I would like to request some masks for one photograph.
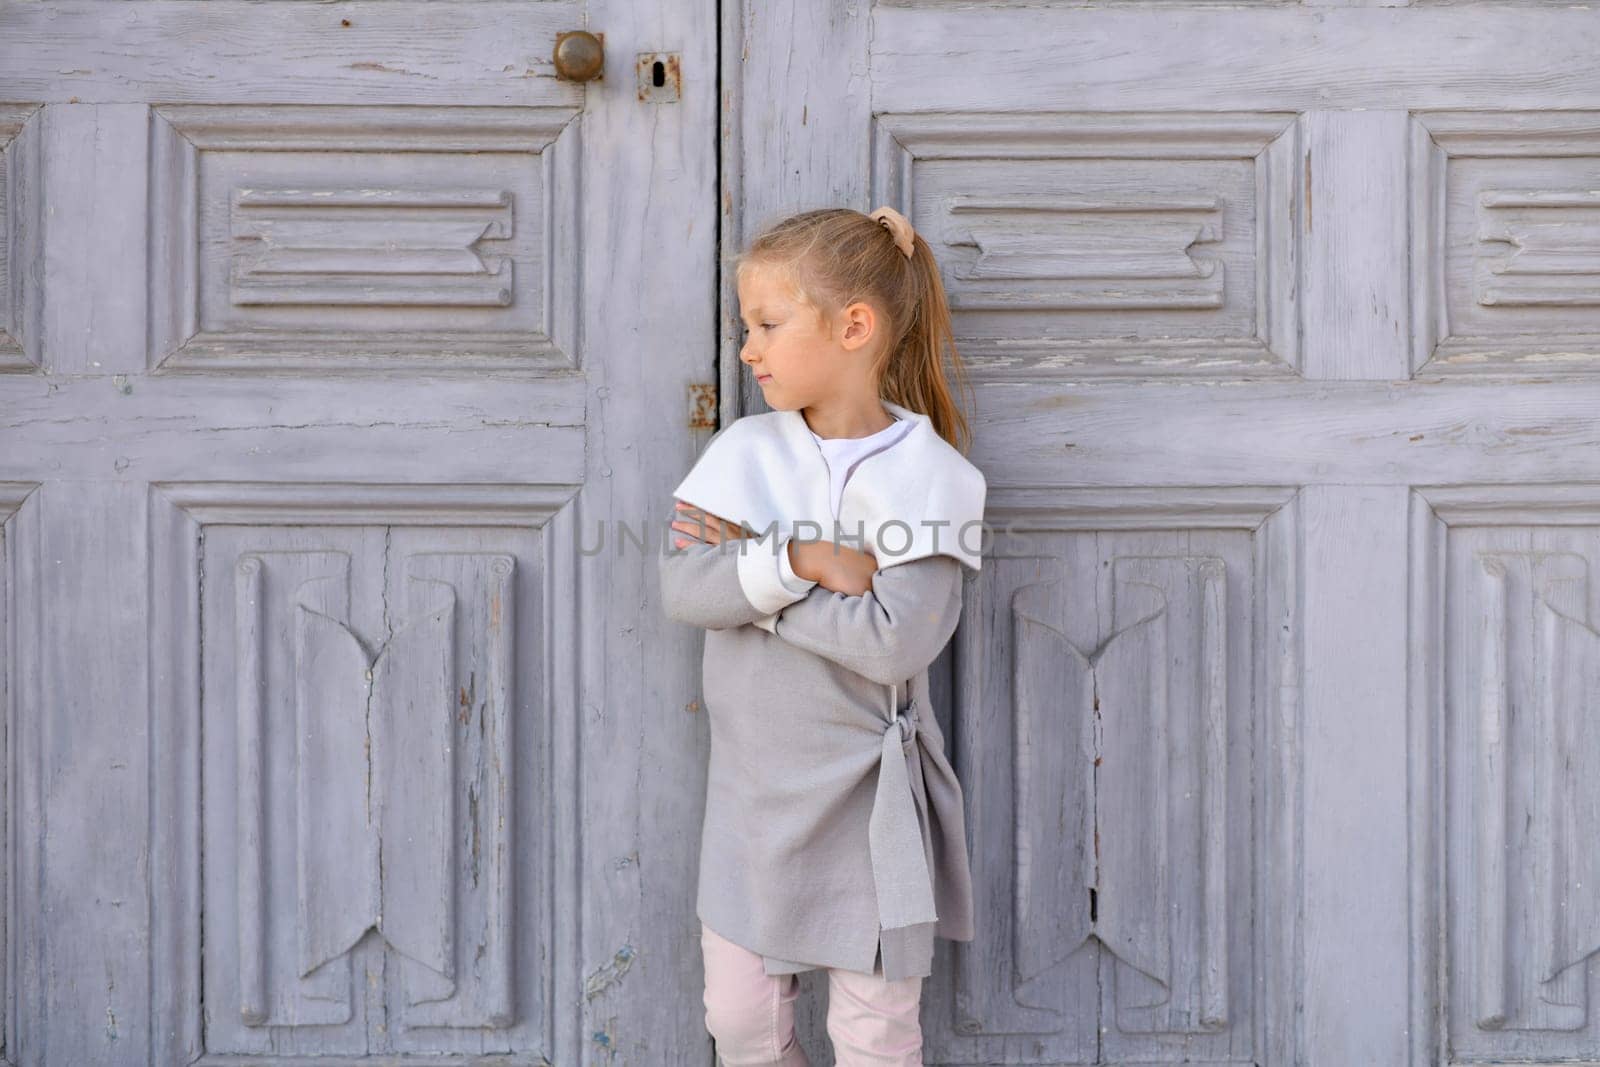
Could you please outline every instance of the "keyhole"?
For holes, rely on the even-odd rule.
[[[653,85],[658,88],[665,86],[665,67],[662,61],[657,60],[653,63],[652,74]]]
[[[1097,920],[1097,890],[1092,887],[1088,888],[1090,908],[1090,919],[1092,923]]]

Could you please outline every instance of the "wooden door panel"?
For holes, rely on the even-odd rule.
[[[94,2],[0,11],[0,489],[7,807],[5,1063],[471,1063],[690,1062],[711,1052],[701,1018],[692,894],[705,740],[689,715],[699,658],[692,635],[655,610],[654,553],[582,552],[604,531],[642,531],[696,451],[689,398],[713,377],[710,312],[716,265],[714,7],[482,1],[190,4],[140,0],[113,9]],[[551,55],[558,33],[587,27],[607,40],[605,76],[585,85],[558,78]],[[669,93],[636,93],[635,55],[669,53],[682,77]]]
[[[482,1051],[548,1048],[543,1008],[551,977],[536,961],[549,958],[551,902],[545,894],[552,763],[540,609],[544,548],[530,531],[394,525],[323,527],[206,525],[201,573],[203,797],[199,812],[187,813],[203,836],[206,1046],[210,1051],[264,1053],[296,1043],[296,1032],[369,1051],[372,1043],[419,1051],[455,1051],[450,1030],[481,1030]]]
[[[1594,954],[1600,942],[1589,878],[1598,861],[1593,848],[1597,810],[1593,705],[1600,687],[1600,594],[1592,578],[1600,551],[1600,501],[1591,487],[1560,492],[1532,485],[1514,496],[1470,487],[1424,487],[1416,496],[1422,566],[1415,582],[1430,638],[1443,651],[1438,671],[1416,679],[1437,727],[1418,744],[1432,755],[1428,783],[1441,792],[1444,892],[1437,906],[1452,966],[1445,1023],[1447,1037],[1459,1060],[1580,1060],[1600,1057],[1600,1028],[1593,1009]]]
[[[152,367],[239,369],[372,367],[531,372],[577,368],[578,279],[570,269],[578,240],[575,107],[509,108],[344,106],[239,107],[190,105],[156,108],[152,116],[153,217]]]
[[[1292,490],[1267,487],[1212,497],[1201,489],[1147,494],[1137,507],[1106,491],[995,492],[988,513],[1001,532],[982,575],[968,584],[962,629],[958,631],[950,713],[955,723],[988,721],[991,729],[963,731],[958,747],[971,818],[987,831],[974,835],[974,863],[990,873],[975,886],[983,919],[976,941],[955,956],[949,987],[957,1010],[951,1026],[929,1025],[978,1062],[1157,1062],[1181,1048],[1209,1063],[1255,1063],[1259,1024],[1278,1026],[1295,1008],[1279,991],[1288,961],[1276,932],[1293,920],[1279,904],[1292,888],[1281,880],[1291,857],[1284,818],[1297,786],[1291,768],[1263,761],[1281,739],[1284,697],[1271,681],[1297,666],[1292,646],[1260,642],[1288,614],[1297,511]],[[1098,1016],[1116,1023],[1099,1035],[1083,1021]],[[1095,1013],[1062,1009],[1085,998],[1099,1005]]]
[[[934,115],[890,113],[873,115],[872,201],[897,204],[936,252],[964,355],[986,380],[1041,381],[1064,377],[1269,376],[1292,373],[1299,367],[1292,190],[1300,183],[1293,113],[947,112]]]
[[[929,1063],[1458,1064],[1594,1060],[1593,904],[1600,874],[1585,842],[1599,820],[1581,754],[1593,704],[1594,594],[1587,586],[1600,476],[1593,231],[1600,22],[1573,8],[1462,3],[967,5],[886,2],[856,19],[815,20],[742,4],[728,75],[742,90],[728,152],[740,162],[740,236],[794,210],[843,202],[864,211],[887,203],[907,215],[938,256],[979,411],[974,458],[990,478],[991,522],[1032,532],[1008,560],[1004,534],[969,597],[950,663],[949,730],[968,797],[982,929],[976,943],[941,946],[924,1001]],[[1086,664],[1114,652],[1122,538],[1141,539],[1142,588],[1161,590],[1169,664],[1165,684],[1132,704],[1170,716],[1123,749],[1085,727],[1109,683]],[[1247,679],[1226,656],[1226,760],[1196,761],[1195,732],[1172,733],[1204,689],[1192,656],[1217,631],[1246,646]],[[1227,627],[1211,631],[1171,582],[1221,561]],[[1083,771],[1085,736],[1122,769]],[[1209,804],[1195,780],[1223,784],[1227,805]],[[802,66],[824,93],[780,75]],[[761,410],[758,390],[742,390],[743,410]],[[1145,793],[1118,788],[1137,769]]]
[[[552,1056],[553,873],[555,805],[574,784],[551,750],[556,678],[571,677],[565,647],[547,623],[553,548],[543,533],[568,504],[570,490],[374,487],[337,501],[315,485],[168,485],[153,500],[161,555],[193,573],[163,575],[182,590],[154,636],[157,655],[172,667],[174,692],[199,694],[169,709],[159,726],[175,745],[164,765],[174,778],[158,809],[163,860],[197,873],[196,893],[176,886],[158,930],[174,947],[201,944],[205,956],[198,976],[173,952],[169,1011],[195,1028],[207,1053],[273,1055],[286,1064],[311,1054],[514,1052]],[[197,659],[180,635],[198,633]]]
[[[1418,311],[1411,355],[1415,374],[1427,376],[1533,373],[1593,379],[1600,354],[1600,273],[1589,259],[1600,175],[1600,139],[1594,111],[1425,111],[1411,116],[1417,203],[1412,257],[1430,266],[1417,277]]]

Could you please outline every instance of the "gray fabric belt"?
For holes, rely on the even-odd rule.
[[[891,720],[883,733],[881,758],[874,802],[869,821],[869,847],[882,929],[892,929],[937,921],[933,887],[907,766],[907,747],[916,745],[921,710],[915,697],[904,711],[896,711],[893,688],[891,692]]]

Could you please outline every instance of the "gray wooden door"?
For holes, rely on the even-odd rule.
[[[586,2],[67,2],[0,7],[0,608],[5,711],[4,1062],[21,1064],[684,1063],[709,1059],[699,1004],[692,840],[704,739],[691,704],[693,652],[644,602],[655,587],[651,553],[589,550],[621,523],[639,531],[695,451],[690,387],[709,383],[714,355],[715,6]],[[606,38],[603,81],[558,80],[551,58],[557,33],[586,28]]]
[[[738,111],[726,150],[737,178],[735,240],[785,212],[836,202],[904,211],[940,258],[982,420],[972,457],[988,474],[990,523],[1011,528],[966,592],[966,615],[946,660],[946,733],[966,789],[980,928],[975,943],[941,946],[923,1010],[929,1063],[1335,1065],[1600,1062],[1600,738],[1600,259],[1600,17],[1583,5],[1331,1],[1307,3],[889,3],[795,10],[745,2],[723,39]],[[807,1048],[822,1048],[820,1012],[807,1017]]]

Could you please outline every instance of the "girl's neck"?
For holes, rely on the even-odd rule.
[[[892,425],[897,419],[883,407],[881,400],[875,398],[867,404],[847,409],[823,408],[819,405],[812,405],[801,409],[802,416],[813,433],[825,439],[862,438],[881,431]]]

